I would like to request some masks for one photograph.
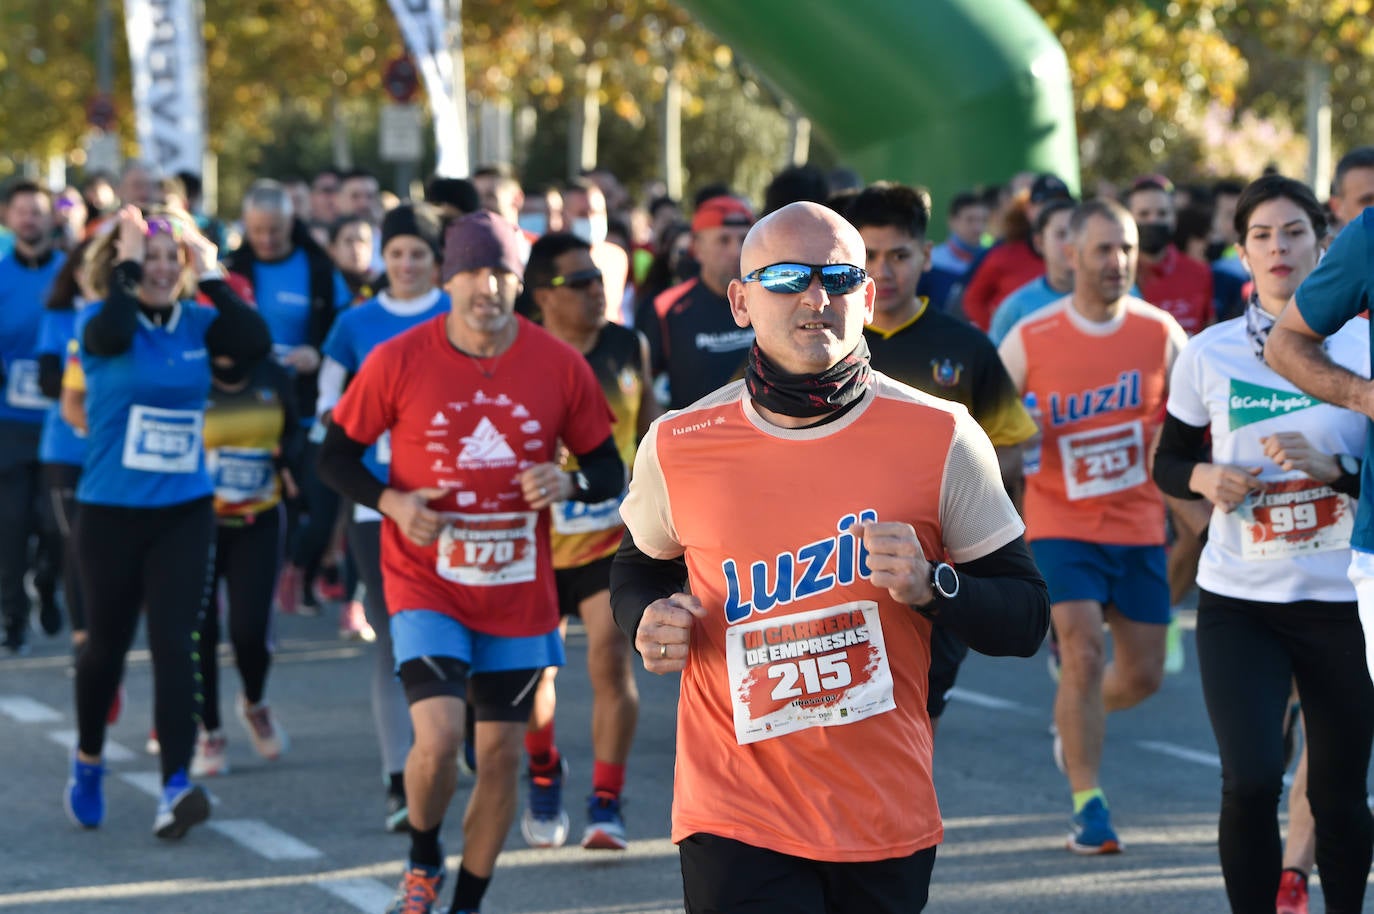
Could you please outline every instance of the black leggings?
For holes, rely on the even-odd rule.
[[[41,535],[38,510],[41,491],[39,480],[39,463],[35,459],[12,463],[0,469],[0,504],[4,505],[5,515],[0,525],[0,614],[6,636],[15,643],[26,641],[31,605],[24,586],[24,577],[30,566],[30,539],[36,534]],[[16,423],[0,423],[0,432],[7,433]]]
[[[215,556],[215,585],[222,579],[225,583],[229,634],[246,701],[254,705],[262,700],[270,664],[269,631],[274,590],[281,557],[283,511],[279,505],[256,516],[250,524],[218,526]],[[217,651],[220,640],[220,616],[218,603],[213,601],[201,618],[199,650],[204,702],[202,721],[206,730],[215,731],[221,728]]]
[[[339,495],[320,479],[316,468],[318,444],[307,443],[300,462],[301,471],[297,479],[301,491],[294,518],[288,519],[291,562],[303,570],[302,585],[304,593],[308,594],[329,546],[337,520],[339,507]],[[303,510],[305,518],[299,517]]]
[[[75,690],[80,752],[98,757],[102,752],[109,708],[123,675],[125,658],[135,636],[140,609],[145,607],[154,681],[154,722],[161,746],[160,762],[164,782],[191,761],[202,695],[196,681],[198,664],[194,639],[207,598],[212,571],[215,521],[211,499],[207,497],[163,508],[131,508],[81,504],[75,534],[82,590],[86,598],[88,640],[77,658]]]
[[[66,605],[72,631],[79,632],[86,629],[84,606],[81,594],[73,533],[77,508],[75,492],[82,470],[81,465],[55,464],[42,465],[43,482],[49,497],[51,515],[61,542],[61,571]]]
[[[1355,603],[1306,601],[1280,605],[1241,600],[1201,591],[1198,607],[1197,645],[1204,695],[1222,761],[1222,798],[1219,829],[1220,860],[1233,913],[1273,912],[1281,870],[1281,846],[1277,817],[1285,763],[1281,729],[1292,680],[1296,679],[1304,716],[1309,755],[1308,795],[1316,827],[1316,858],[1328,914],[1359,914],[1374,850],[1374,821],[1366,804],[1366,779],[1374,736],[1374,689],[1365,660],[1364,639]]]

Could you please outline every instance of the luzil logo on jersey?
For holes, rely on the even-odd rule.
[[[1087,389],[1080,393],[1063,395],[1055,391],[1049,394],[1051,425],[1058,426],[1084,420],[1101,414],[1140,406],[1141,375],[1137,369],[1127,372],[1122,372],[1113,384]]]
[[[488,417],[483,417],[472,434],[461,439],[464,446],[458,458],[457,465],[462,468],[472,469],[514,465],[517,456],[504,437]]]
[[[803,545],[794,552],[779,553],[770,566],[768,562],[752,562],[746,582],[742,582],[735,559],[727,559],[722,564],[727,590],[725,613],[728,625],[742,621],[755,613],[767,613],[775,607],[828,591],[839,585],[847,585],[870,577],[866,548],[851,530],[858,523],[878,521],[877,510],[866,509],[856,514],[844,515],[836,525],[837,535]],[[747,582],[749,589],[747,599],[743,588]],[[770,575],[773,586],[769,588]]]

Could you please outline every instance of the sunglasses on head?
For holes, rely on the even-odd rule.
[[[767,291],[776,293],[795,294],[806,291],[818,276],[826,295],[841,295],[850,293],[862,285],[868,275],[864,269],[850,264],[810,265],[784,262],[762,267],[741,278],[743,283],[758,282]]]
[[[590,268],[565,275],[555,276],[550,280],[549,286],[553,288],[564,287],[579,291],[586,291],[593,283],[602,281],[603,277],[602,270],[595,268]]]
[[[182,234],[182,228],[179,222],[163,217],[155,217],[147,220],[146,236],[152,237],[158,234],[168,234],[176,241],[180,241]]]

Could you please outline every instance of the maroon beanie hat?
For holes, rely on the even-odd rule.
[[[485,211],[481,211],[460,218],[450,223],[445,234],[441,275],[443,284],[460,272],[485,268],[508,271],[523,280],[523,266],[517,245],[517,229],[498,215]]]

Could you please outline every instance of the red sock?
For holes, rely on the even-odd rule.
[[[539,730],[527,730],[524,739],[525,749],[529,757],[531,770],[537,773],[547,773],[557,767],[560,758],[554,742],[555,729],[553,721],[548,726]]]
[[[595,761],[593,772],[593,792],[603,793],[618,797],[623,789],[625,778],[625,765],[599,761]]]

